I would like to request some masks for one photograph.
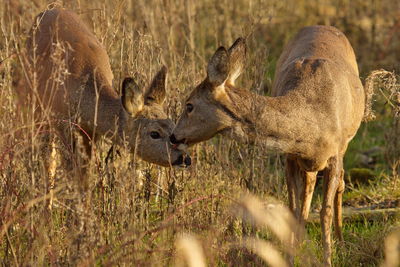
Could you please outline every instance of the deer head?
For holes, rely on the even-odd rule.
[[[190,145],[207,140],[211,138],[218,133],[225,132],[230,130],[237,131],[241,131],[236,126],[236,122],[241,120],[240,116],[235,113],[235,106],[239,104],[234,102],[231,98],[229,91],[240,89],[235,88],[234,83],[243,70],[246,51],[246,46],[244,38],[238,38],[228,50],[223,47],[218,48],[208,63],[207,72],[207,76],[192,92],[185,102],[185,107],[172,134],[170,139],[172,143],[184,143]]]
[[[165,99],[165,87],[167,70],[164,66],[155,76],[150,86],[143,92],[132,78],[127,78],[123,81],[122,88],[122,105],[127,114],[127,118],[122,127],[120,134],[134,152],[142,159],[149,162],[164,166],[179,165],[190,165],[190,158],[182,151],[172,147],[169,141],[169,137],[174,127],[174,123],[170,120],[164,111],[162,105]]]

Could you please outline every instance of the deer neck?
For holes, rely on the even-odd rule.
[[[124,129],[127,127],[129,115],[123,107],[120,98],[111,86],[105,83],[102,84],[98,83],[97,94],[96,90],[86,89],[84,93],[86,95],[81,97],[80,110],[80,116],[84,124],[84,130],[94,136],[104,136],[111,139],[120,140],[124,135]]]
[[[260,143],[264,145],[268,148],[291,154],[298,155],[306,158],[311,156],[312,152],[311,149],[318,136],[316,136],[318,125],[311,120],[307,119],[307,126],[304,122],[309,116],[301,113],[308,109],[300,105],[299,101],[296,103],[294,94],[288,94],[284,96],[276,97],[261,96],[250,92],[249,90],[235,88],[226,91],[229,99],[229,106],[222,105],[222,109],[230,118],[230,131],[225,131],[231,134],[233,138],[247,141]]]

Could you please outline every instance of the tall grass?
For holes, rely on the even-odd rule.
[[[255,228],[237,216],[229,207],[239,199],[243,191],[251,192],[263,200],[269,195],[286,202],[281,156],[257,147],[247,146],[219,137],[197,145],[192,149],[193,165],[189,170],[167,169],[136,160],[123,147],[111,154],[111,160],[104,161],[112,144],[107,140],[102,140],[97,146],[91,169],[84,182],[79,174],[79,166],[69,168],[62,159],[58,162],[55,174],[53,208],[47,209],[48,191],[46,161],[49,155],[47,139],[57,139],[56,151],[64,158],[72,159],[74,155],[58,134],[33,123],[33,110],[28,106],[20,106],[14,89],[25,76],[23,50],[29,29],[36,15],[48,6],[50,1],[0,0],[1,27],[0,42],[0,221],[0,262],[4,265],[134,265],[139,266],[184,264],[185,247],[192,246],[209,265],[263,265],[263,247],[275,246],[277,256],[282,250],[281,238],[267,230]],[[362,77],[366,77],[371,70],[382,68],[399,72],[400,53],[396,52],[400,44],[400,33],[398,29],[400,2],[386,0],[262,1],[171,0],[101,1],[72,0],[58,2],[81,15],[107,50],[115,77],[114,87],[117,91],[124,76],[133,76],[145,86],[162,64],[168,66],[169,76],[166,108],[170,116],[176,119],[186,95],[196,83],[204,77],[207,60],[219,45],[228,45],[239,36],[247,36],[249,55],[245,71],[240,82],[242,86],[263,94],[269,94],[276,62],[285,44],[302,26],[314,24],[327,24],[336,26],[347,35],[356,52]],[[374,107],[377,118],[375,122],[363,126],[350,148],[346,161],[349,169],[363,164],[355,160],[357,155],[374,146],[380,146],[387,156],[371,167],[387,179],[389,192],[399,192],[398,173],[400,144],[396,141],[400,133],[398,120],[391,117],[383,97],[378,96]],[[338,252],[334,261],[347,266],[354,265],[354,255]],[[313,246],[320,252],[319,237],[310,236],[305,240],[304,256]],[[382,243],[376,256],[368,260],[367,264],[376,265],[381,262],[384,247]],[[378,234],[387,233],[399,222],[391,221]],[[319,198],[315,197],[314,209],[318,209]],[[184,258],[180,261],[175,259],[178,253]],[[355,244],[345,244],[344,251]],[[310,258],[316,257],[318,262],[319,253],[314,253]],[[376,235],[370,242],[382,239]],[[182,231],[191,234],[182,236]]]

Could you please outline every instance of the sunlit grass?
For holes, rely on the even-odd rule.
[[[220,266],[261,265],[265,246],[266,241],[284,257],[285,248],[280,237],[267,226],[255,226],[239,217],[237,205],[242,200],[243,192],[252,192],[258,199],[252,203],[263,203],[272,195],[281,203],[286,203],[287,195],[283,175],[283,156],[261,148],[239,144],[220,136],[195,146],[191,151],[194,165],[189,169],[166,169],[135,160],[121,147],[113,155],[113,159],[107,165],[104,160],[111,146],[110,142],[101,141],[96,148],[98,159],[87,178],[90,186],[86,189],[77,175],[77,169],[67,170],[65,162],[60,160],[56,175],[54,208],[50,211],[46,207],[46,170],[44,165],[47,155],[40,147],[46,147],[45,134],[32,125],[31,108],[19,106],[14,88],[24,76],[21,56],[7,59],[14,52],[22,52],[28,31],[35,15],[47,7],[50,1],[0,0],[0,58],[1,62],[0,70],[0,263],[4,265],[89,265],[168,266],[188,263],[188,256],[184,251],[187,246],[198,251],[198,258],[204,257],[207,264]],[[400,52],[400,35],[397,29],[399,4],[395,1],[342,0],[338,1],[238,1],[232,2],[211,0],[201,1],[110,1],[60,1],[80,14],[105,47],[110,57],[116,91],[124,76],[133,76],[145,84],[164,63],[168,68],[167,109],[170,116],[175,119],[187,92],[204,77],[207,59],[219,45],[228,45],[239,36],[246,36],[249,48],[246,69],[238,84],[262,94],[269,94],[277,60],[285,44],[302,26],[314,24],[332,24],[344,32],[352,44],[356,53],[362,78],[366,78],[371,70],[383,68],[399,72]],[[377,95],[374,107],[377,119],[362,126],[349,147],[345,160],[345,169],[368,168],[376,174],[376,179],[359,186],[347,186],[344,196],[344,204],[359,203],[369,205],[400,198],[399,171],[392,164],[399,159],[393,151],[400,146],[395,141],[400,131],[384,98]],[[377,266],[384,260],[384,240],[399,223],[397,216],[383,220],[346,222],[344,226],[345,244],[335,243],[333,261],[336,266]],[[319,224],[308,224],[307,229],[308,234],[295,260],[296,265],[304,267],[305,257],[312,263],[322,261],[322,249]],[[312,207],[313,212],[319,211],[321,200],[321,185],[317,186]],[[58,149],[64,157],[72,157],[63,143],[58,141]],[[363,165],[362,154],[372,158],[372,165]],[[265,215],[260,207],[259,215]]]

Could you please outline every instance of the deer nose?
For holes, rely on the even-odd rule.
[[[175,162],[172,163],[173,166],[188,167],[191,165],[191,159],[189,155],[180,155]]]
[[[184,163],[186,167],[187,167],[191,165],[191,157],[187,155],[186,156],[184,160]]]
[[[170,142],[173,144],[177,144],[178,143],[174,134],[173,133],[170,137]]]
[[[184,160],[183,155],[180,155],[175,162],[172,163],[172,165],[181,165],[182,164]]]

